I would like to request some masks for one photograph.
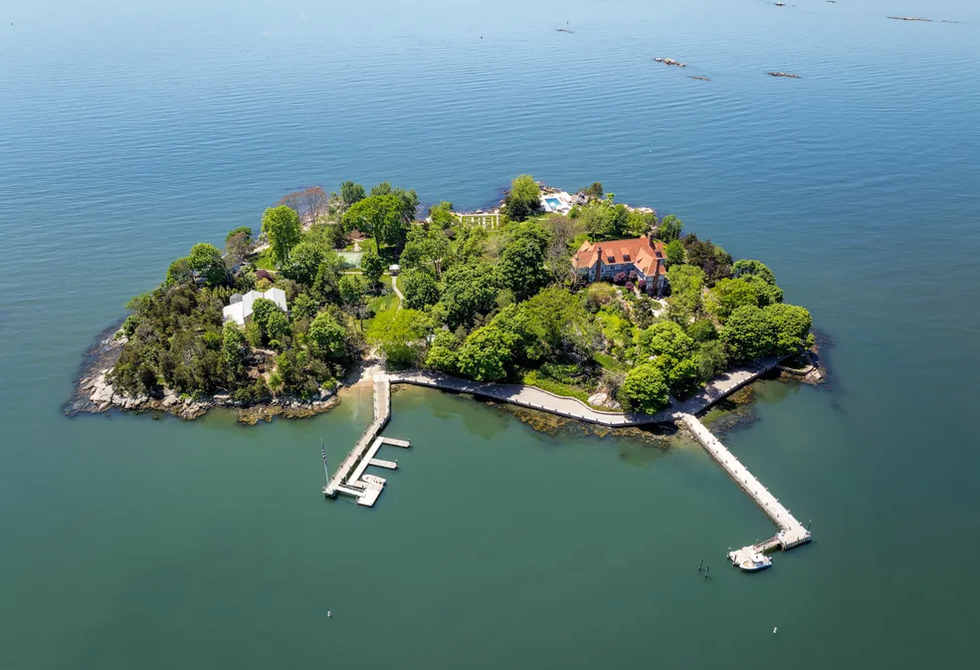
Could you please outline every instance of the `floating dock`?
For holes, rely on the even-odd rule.
[[[390,383],[386,375],[377,375],[374,380],[374,413],[372,422],[322,490],[326,497],[334,498],[339,494],[355,497],[359,505],[372,507],[380,495],[386,483],[383,478],[364,473],[369,466],[376,466],[393,470],[398,468],[397,462],[374,458],[383,445],[390,445],[406,448],[411,445],[408,441],[382,437],[379,434],[386,426],[390,418]]]
[[[735,565],[755,553],[772,551],[778,548],[785,551],[809,542],[812,538],[810,531],[801,524],[791,513],[706,427],[693,414],[679,413],[675,415],[678,422],[688,428],[706,451],[753,500],[780,529],[775,536],[763,541],[728,553],[728,557]]]

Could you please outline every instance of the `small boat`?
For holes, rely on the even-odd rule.
[[[736,564],[741,569],[745,571],[756,571],[771,567],[772,564],[771,559],[761,552],[757,552],[746,557]]]

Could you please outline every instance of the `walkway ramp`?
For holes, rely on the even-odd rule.
[[[686,413],[677,413],[675,417],[678,423],[688,428],[705,450],[754,501],[780,529],[775,536],[763,542],[747,546],[728,554],[733,561],[745,552],[752,553],[780,548],[784,551],[808,542],[812,539],[810,532],[789,511],[694,415]]]

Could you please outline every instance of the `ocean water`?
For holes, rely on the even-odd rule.
[[[115,0],[9,0],[0,7],[0,562],[0,668],[268,668],[332,662],[358,668],[744,667],[776,663],[804,668],[970,666],[978,616],[972,560],[980,550],[980,457],[972,422],[980,370],[980,90],[974,70],[980,54],[980,8],[963,0],[802,0],[782,9],[761,0],[356,3],[173,1],[152,6]],[[354,398],[315,420],[242,428],[220,413],[192,423],[118,415],[66,419],[60,413],[83,351],[134,295],[157,284],[170,261],[199,241],[220,241],[230,228],[251,223],[286,192],[317,183],[334,190],[344,178],[416,187],[424,203],[448,199],[463,209],[486,205],[522,171],[569,190],[599,179],[620,201],[654,206],[740,257],[758,257],[773,269],[789,301],[805,305],[831,340],[832,389],[759,383],[756,421],[725,436],[726,443],[800,518],[813,521],[814,544],[775,558],[773,570],[747,577],[723,565],[725,550],[771,534],[770,524],[698,448],[680,442],[666,452],[634,440],[533,432],[504,410],[424,390],[397,393],[389,435],[413,440],[376,509],[322,500],[317,442],[324,437],[332,463],[339,462],[368,421],[370,402]],[[889,15],[930,16],[932,23],[887,20]],[[685,62],[683,70],[652,62],[657,55]],[[770,69],[796,73],[800,80],[768,77]],[[706,581],[695,570],[702,557],[712,568]]]

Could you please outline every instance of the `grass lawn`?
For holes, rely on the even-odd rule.
[[[268,250],[267,250],[257,255],[253,260],[256,269],[261,269],[269,271],[275,271],[275,266]]]
[[[605,369],[616,372],[624,372],[628,369],[625,365],[615,358],[605,353],[596,352],[593,355],[594,360],[600,364]]]
[[[400,300],[391,287],[392,278],[387,275],[382,275],[382,283],[387,287],[388,291],[387,295],[381,296],[373,297],[368,300],[368,307],[376,314],[390,310],[397,310],[400,304]],[[373,319],[369,319],[364,322],[365,331],[369,328]]]

